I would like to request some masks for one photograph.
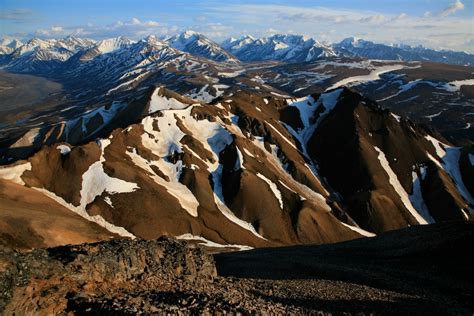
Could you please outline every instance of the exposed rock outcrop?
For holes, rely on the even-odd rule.
[[[65,246],[54,248],[38,249],[31,252],[22,254],[5,249],[0,252],[1,272],[0,286],[2,295],[0,299],[0,305],[3,312],[8,314],[13,312],[30,314],[40,312],[50,314],[58,313],[71,308],[69,303],[91,293],[98,293],[113,287],[116,291],[125,291],[135,288],[141,280],[154,279],[157,285],[161,282],[171,283],[175,280],[183,279],[191,283],[214,278],[216,272],[212,257],[204,252],[201,248],[168,238],[162,238],[156,241],[144,241],[118,240],[73,246]]]

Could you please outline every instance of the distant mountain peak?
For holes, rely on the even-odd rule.
[[[366,41],[360,38],[356,37],[349,37],[344,39],[338,44],[345,46],[356,46]]]
[[[97,43],[96,48],[98,50],[102,53],[109,53],[129,45],[133,43],[132,41],[125,37],[121,36],[113,38],[105,39]]]
[[[203,57],[213,60],[220,61],[224,61],[237,62],[237,60],[218,44],[208,38],[204,35],[191,30],[189,30],[176,35],[171,37],[165,40],[171,47],[191,54],[196,56]]]
[[[183,32],[179,35],[184,38],[189,38],[197,35],[201,35],[200,34],[192,30],[187,30]]]

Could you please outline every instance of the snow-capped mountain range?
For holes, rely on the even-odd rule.
[[[345,39],[339,43],[332,44],[322,43],[314,39],[298,35],[279,34],[268,37],[256,38],[249,35],[243,36],[237,39],[231,37],[219,44],[201,34],[191,31],[187,31],[174,36],[158,39],[162,44],[194,56],[220,62],[228,62],[232,63],[262,61],[307,62],[335,57],[355,57],[385,60],[416,61],[428,61],[464,65],[474,65],[474,55],[463,52],[445,51],[438,51],[421,47],[413,47],[405,45],[392,45],[379,44],[360,39],[352,38]],[[0,42],[0,61],[1,65],[12,71],[29,73],[50,71],[55,67],[78,54],[75,58],[85,62],[100,55],[110,53],[120,49],[129,47],[136,43],[124,37],[120,37],[96,41],[69,36],[63,39],[42,39],[34,38],[24,43],[15,39],[5,39]]]
[[[392,60],[415,61],[426,61],[464,65],[474,65],[474,56],[465,52],[459,52],[443,50],[439,51],[419,46],[414,47],[407,45],[395,45],[391,46],[383,44],[379,44],[361,39],[350,37],[352,38],[347,38],[337,44],[333,45],[333,47],[338,53],[340,55],[356,57],[362,57],[372,59]]]
[[[243,61],[252,61],[273,60],[297,62],[301,62],[310,61],[327,57],[333,57],[338,55],[331,46],[323,44],[311,38],[307,38],[297,35],[274,35],[267,38],[262,38],[256,39],[249,36],[245,36],[238,39],[228,39],[222,43],[222,47],[236,56]]]

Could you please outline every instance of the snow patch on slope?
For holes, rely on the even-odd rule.
[[[65,133],[67,137],[75,128],[79,121],[82,133],[86,135],[90,136],[96,133],[104,128],[112,119],[116,117],[119,112],[126,107],[127,104],[123,102],[114,101],[107,109],[106,106],[102,106],[96,109],[91,110],[82,115],[70,120],[65,122]],[[88,130],[88,125],[91,120],[92,119],[98,115],[101,117],[103,123],[92,130]]]
[[[66,155],[70,153],[71,149],[69,146],[65,145],[59,145],[55,148],[58,149],[60,151],[61,155]]]
[[[452,92],[456,92],[460,90],[461,86],[466,85],[474,85],[474,79],[468,79],[466,80],[462,80],[454,81],[447,83],[443,86],[446,91]]]
[[[283,202],[281,193],[278,188],[276,184],[263,175],[257,172],[257,174],[256,174],[259,178],[263,180],[267,183],[274,195],[277,199],[279,201],[280,207],[283,210],[284,205]]]
[[[176,236],[176,239],[183,240],[192,241],[196,241],[200,244],[207,247],[218,248],[235,248],[241,251],[250,250],[254,248],[249,246],[244,245],[228,244],[221,244],[211,241],[200,236],[196,236],[188,233],[189,234],[185,234],[178,236]]]
[[[232,136],[223,126],[225,125],[218,116],[215,122],[211,122],[207,120],[198,120],[191,115],[193,107],[201,105],[194,105],[181,110],[165,110],[162,112],[163,116],[158,118],[146,117],[142,121],[146,134],[142,136],[142,144],[160,158],[165,158],[169,153],[178,152],[182,152],[182,145],[180,141],[185,135],[177,125],[178,118],[192,137],[201,143],[204,148],[211,153],[213,162],[203,159],[197,155],[194,155],[207,165],[207,169],[212,176],[214,201],[219,209],[226,218],[245,229],[251,232],[259,238],[266,239],[257,233],[251,224],[240,219],[226,206],[223,195],[221,182],[222,176],[222,165],[219,164],[219,154],[223,149],[234,141]],[[153,122],[157,122],[160,131],[153,130]],[[153,135],[153,139],[147,135]]]
[[[122,227],[116,226],[108,222],[100,215],[90,216],[82,206],[75,206],[67,202],[62,198],[51,192],[45,189],[41,188],[32,188],[44,194],[57,202],[68,209],[84,218],[89,221],[94,222],[99,225],[103,227],[109,231],[117,234],[121,236],[130,238],[135,240],[136,236],[132,234]]]
[[[439,158],[443,158],[445,156],[446,152],[444,148],[446,145],[442,143],[435,138],[429,135],[425,135],[425,138],[430,142],[431,142],[434,147]]]
[[[163,158],[158,161],[149,161],[137,154],[136,149],[133,148],[132,152],[126,152],[136,166],[137,166],[148,172],[150,177],[158,184],[166,189],[168,193],[169,193],[177,199],[183,209],[187,211],[191,216],[196,217],[198,216],[198,211],[199,203],[191,191],[183,184],[179,182],[179,177],[182,167],[182,162],[178,161],[176,165],[169,162],[165,162]],[[167,181],[161,177],[155,174],[151,166],[155,166],[167,176],[170,181]]]
[[[460,192],[464,199],[472,205],[474,205],[474,200],[472,196],[466,187],[463,181],[459,165],[459,162],[461,154],[461,148],[457,147],[450,147],[446,149],[446,155],[442,158],[444,166],[445,171],[448,173],[455,183],[457,190]]]
[[[426,135],[425,138],[430,141],[436,150],[437,156],[441,159],[442,163],[441,165],[438,160],[428,154],[428,157],[434,162],[442,169],[445,170],[454,182],[458,191],[459,191],[463,198],[471,204],[474,205],[474,199],[470,193],[467,189],[462,178],[460,169],[459,165],[459,161],[461,154],[461,148],[457,147],[452,147],[444,144],[435,138],[429,135]],[[473,162],[471,159],[471,155],[469,155],[469,159]]]
[[[416,221],[420,224],[428,224],[428,223],[413,206],[406,191],[405,191],[403,187],[400,183],[396,175],[391,168],[387,159],[384,153],[378,147],[374,146],[375,150],[378,152],[378,158],[383,168],[389,177],[389,181],[392,186],[396,192],[400,197],[402,202],[408,211],[412,214]]]
[[[31,129],[26,133],[12,145],[11,144],[10,148],[16,148],[27,147],[32,146],[39,134],[40,128],[36,127]]]
[[[91,216],[85,211],[85,206],[82,202],[82,197],[84,186],[84,180],[83,183],[83,189],[81,189],[81,205],[75,206],[67,202],[62,198],[51,192],[43,188],[31,187],[49,197],[68,209],[86,219],[86,220],[94,222],[108,230],[121,236],[135,239],[134,235],[130,233],[122,227],[116,226],[108,222],[102,217],[99,215]],[[96,179],[96,183],[89,183],[91,190],[85,194],[88,199],[93,198],[91,193],[101,191],[98,195],[102,194],[104,190],[100,190],[105,186],[105,190],[118,190],[120,191],[127,187],[130,187],[131,184],[119,179],[109,177],[102,169],[103,174],[105,174],[104,178],[101,173],[97,174],[100,179]],[[0,178],[13,181],[24,186],[25,184],[21,177],[25,170],[31,170],[32,167],[30,162],[12,167],[0,168]],[[112,194],[117,192],[113,191]],[[125,186],[121,186],[125,183]],[[87,183],[86,185],[86,191],[87,189]],[[98,185],[97,183],[102,183]]]
[[[160,92],[161,94],[163,88],[159,87],[154,90],[154,91],[151,97],[151,99],[149,105],[148,113],[152,113],[163,110],[176,109],[183,109],[190,105],[181,102],[173,98],[168,98],[160,95]]]
[[[321,94],[321,95],[316,102],[311,96],[298,99],[294,102],[289,104],[289,106],[295,106],[299,111],[301,120],[303,124],[303,128],[296,131],[294,129],[287,125],[286,126],[288,130],[294,137],[298,139],[302,146],[305,156],[308,157],[306,145],[312,135],[319,125],[335,107],[341,93],[344,89],[340,88],[333,91]],[[321,106],[324,106],[324,111],[319,114],[319,116],[314,123],[313,120],[315,111]]]
[[[116,178],[111,177],[104,172],[103,163],[105,162],[104,151],[107,146],[110,142],[110,140],[102,140],[102,152],[99,161],[94,162],[82,176],[82,185],[80,193],[81,196],[80,205],[84,210],[89,203],[93,202],[96,196],[100,196],[103,192],[107,192],[111,194],[122,193],[129,193],[139,189],[138,184],[129,182]]]
[[[243,74],[244,72],[245,74],[245,70],[237,70],[239,71],[229,72],[220,72],[219,71],[218,76],[225,78],[234,78]]]
[[[382,74],[406,68],[410,68],[403,65],[390,65],[388,66],[383,66],[371,71],[368,75],[363,75],[346,78],[337,82],[330,87],[326,89],[326,91],[343,86],[351,85],[355,83],[359,84],[360,83],[379,80]]]
[[[0,170],[0,178],[12,181],[18,184],[25,185],[25,184],[21,177],[22,177],[23,173],[28,170],[31,170],[32,166],[30,162],[13,166],[1,167]]]
[[[360,228],[355,226],[349,225],[341,221],[340,223],[346,227],[358,233],[363,236],[368,237],[373,237],[377,235],[373,233],[372,233]]]
[[[421,180],[426,176],[426,170],[425,166],[420,168],[421,179],[415,171],[412,172],[413,186],[413,191],[409,198],[411,202],[414,207],[426,221],[430,224],[435,223],[435,221],[432,216],[431,216],[423,198],[421,188]]]

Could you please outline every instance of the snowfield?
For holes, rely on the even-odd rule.
[[[391,65],[389,66],[383,66],[371,71],[368,75],[363,75],[346,78],[334,84],[326,89],[326,91],[337,88],[343,86],[349,86],[353,84],[358,84],[377,80],[381,79],[380,75],[394,71],[404,69],[409,67],[402,65]]]

